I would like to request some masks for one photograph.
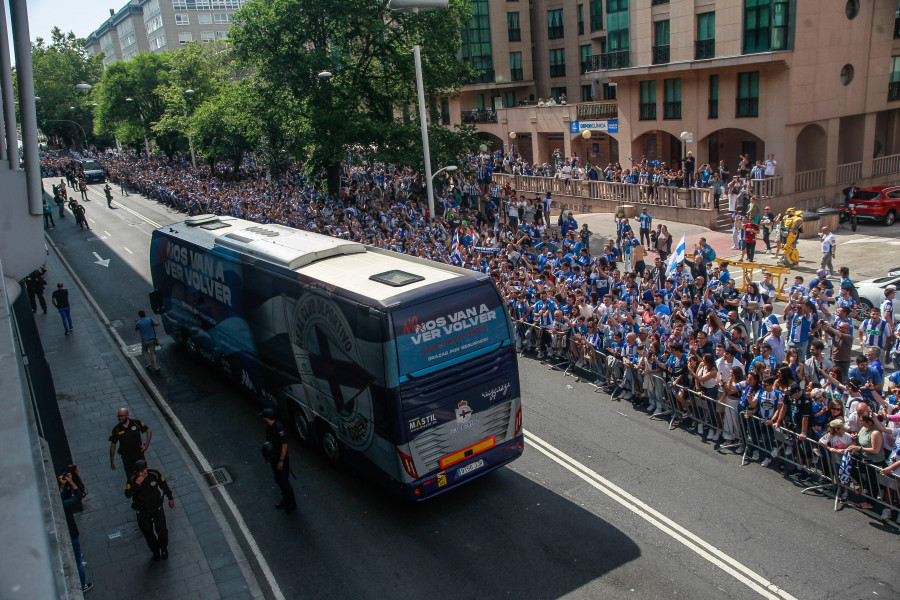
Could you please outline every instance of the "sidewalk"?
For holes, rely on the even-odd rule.
[[[74,331],[65,337],[60,317],[51,304],[47,314],[34,314],[54,380],[60,409],[74,459],[89,493],[82,513],[76,513],[87,579],[95,586],[86,596],[90,599],[215,599],[264,598],[245,556],[201,474],[135,374],[125,356],[53,249],[47,259],[47,301],[59,280],[69,290]],[[109,468],[109,433],[117,421],[116,414],[119,407],[128,407],[132,418],[138,418],[152,428],[152,441],[146,456],[150,466],[163,472],[174,492],[175,509],[165,508],[170,540],[168,561],[155,562],[137,526],[136,516],[124,494],[125,475],[117,455],[115,472]]]

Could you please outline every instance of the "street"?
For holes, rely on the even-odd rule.
[[[212,369],[193,361],[164,335],[160,355],[162,372],[151,379],[208,463],[227,470],[234,482],[214,491],[218,501],[227,493],[278,584],[271,597],[400,598],[745,598],[900,598],[898,529],[886,527],[849,508],[836,513],[828,496],[801,493],[801,485],[755,463],[741,468],[739,455],[717,451],[701,437],[650,419],[627,402],[614,402],[590,385],[529,358],[520,358],[526,447],[524,457],[495,473],[422,505],[405,505],[353,472],[333,470],[318,451],[306,450],[292,439],[291,451],[299,509],[289,516],[274,510],[278,492],[258,449],[265,439],[257,405]],[[107,208],[101,185],[91,185],[86,209],[91,231],[79,231],[70,212],[48,234],[117,334],[139,355],[139,339],[132,325],[139,309],[149,310],[149,245],[151,230],[183,219],[185,215],[136,194],[122,198],[115,187],[113,208]],[[895,232],[877,225],[866,225],[856,234],[840,232],[837,264],[851,264],[856,280],[879,275],[900,264]],[[818,256],[816,239],[801,241],[804,268]]]

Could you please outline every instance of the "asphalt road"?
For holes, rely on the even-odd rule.
[[[319,453],[291,445],[299,510],[287,517],[273,508],[278,492],[258,451],[264,437],[257,407],[213,370],[190,361],[181,349],[163,339],[162,374],[153,377],[163,395],[211,465],[227,468],[234,481],[226,487],[286,597],[385,598],[761,598],[900,598],[900,548],[897,533],[848,508],[835,514],[830,498],[800,494],[801,488],[775,470],[754,464],[741,468],[739,456],[718,452],[695,435],[648,419],[645,414],[593,391],[593,387],[529,359],[520,359],[525,425],[529,438],[524,456],[504,469],[420,506],[403,504],[353,473],[332,470]],[[79,231],[69,213],[49,234],[123,340],[138,344],[132,324],[140,308],[148,310],[150,232],[184,216],[138,195],[117,199],[109,210],[99,185],[93,185],[86,205],[92,231]],[[104,267],[93,253],[111,261]]]

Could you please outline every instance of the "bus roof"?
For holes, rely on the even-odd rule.
[[[344,289],[383,304],[388,300],[431,285],[474,274],[439,263],[368,247],[359,243],[274,224],[261,224],[227,216],[199,215],[187,218],[184,222],[160,228],[160,232],[209,249],[220,247],[288,269],[334,288]],[[371,277],[399,271],[408,282],[392,285]]]

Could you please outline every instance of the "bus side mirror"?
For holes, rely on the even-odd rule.
[[[149,293],[149,298],[151,310],[156,314],[162,314],[164,311],[162,296],[162,292],[155,290]]]

